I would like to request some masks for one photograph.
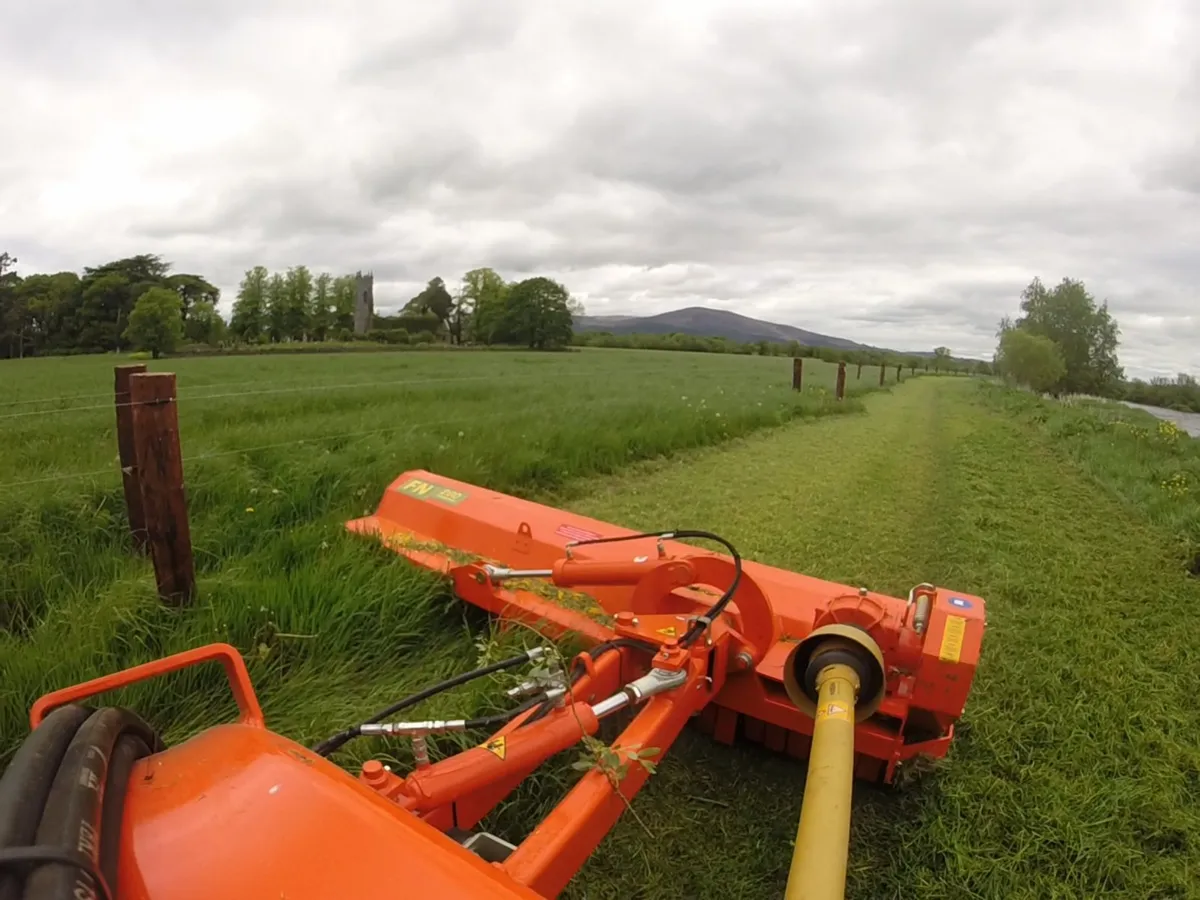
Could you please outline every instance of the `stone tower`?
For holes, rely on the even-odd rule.
[[[355,298],[354,333],[361,336],[371,329],[374,312],[373,285],[373,273],[369,272],[365,275],[359,270],[355,278]]]

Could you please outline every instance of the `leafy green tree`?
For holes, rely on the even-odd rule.
[[[352,333],[354,328],[355,306],[356,301],[355,290],[355,275],[344,275],[336,278],[333,283],[334,326],[339,333],[344,334]]]
[[[157,360],[163,352],[170,352],[182,336],[183,331],[182,312],[182,302],[178,293],[170,288],[158,287],[148,289],[141,294],[130,314],[124,336],[140,349],[149,349]]]
[[[444,327],[449,327],[450,316],[455,304],[453,298],[440,277],[435,277],[429,281],[424,289],[406,304],[403,311],[416,314],[427,313],[434,315]]]
[[[76,333],[75,318],[81,302],[81,281],[74,271],[52,274],[36,274],[20,280],[15,289],[27,314],[33,340],[33,352],[38,353],[69,348],[76,345]]]
[[[4,251],[0,255],[0,355],[24,357],[27,332],[31,331],[29,323],[29,315],[27,299],[20,290],[22,280],[15,271],[16,258]]]
[[[266,293],[269,275],[265,267],[258,266],[246,271],[240,285],[233,307],[229,329],[237,339],[250,343],[257,343],[261,339],[267,324]]]
[[[1001,324],[1001,333],[1014,328],[1048,338],[1060,348],[1065,368],[1064,375],[1048,389],[1057,394],[1066,393],[1109,394],[1118,387],[1123,377],[1116,353],[1119,341],[1119,327],[1108,311],[1107,303],[1098,306],[1082,282],[1065,278],[1054,289],[1048,289],[1036,277],[1022,293],[1020,308],[1023,314],[1014,321],[1006,319]]]
[[[334,320],[333,299],[333,278],[331,274],[324,272],[319,274],[315,280],[309,319],[312,338],[317,341],[322,341],[326,340]]]
[[[285,302],[283,332],[288,339],[300,341],[307,338],[311,325],[310,318],[312,303],[313,281],[311,273],[304,265],[290,268],[285,276]]]
[[[287,329],[288,319],[288,295],[286,279],[281,273],[272,273],[266,284],[267,329],[270,342],[282,342],[288,335]]]
[[[547,277],[537,276],[514,284],[508,292],[503,327],[506,336],[533,349],[544,349],[569,345],[573,332],[569,293],[563,285]]]
[[[466,323],[466,330],[469,340],[475,343],[492,344],[504,319],[506,299],[509,287],[501,276],[492,269],[484,267],[468,271],[463,277],[459,293],[461,302],[469,308],[469,316]]]
[[[184,322],[183,333],[187,340],[212,346],[216,346],[224,339],[227,329],[226,323],[210,300],[192,300],[190,313]]]
[[[199,275],[178,273],[171,275],[166,279],[167,285],[176,291],[181,299],[182,318],[187,321],[193,304],[201,301],[206,302],[215,309],[220,299],[220,290]]]
[[[1049,391],[1060,383],[1066,373],[1066,367],[1061,350],[1050,338],[1017,328],[1009,328],[1002,332],[996,358],[996,368],[1002,375],[1039,392]]]

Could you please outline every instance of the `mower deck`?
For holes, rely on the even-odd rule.
[[[878,710],[855,728],[856,777],[891,782],[899,764],[918,756],[944,757],[963,709],[978,659],[984,624],[983,600],[926,585],[930,612],[922,637],[912,630],[913,602],[745,560],[735,604],[747,605],[746,594],[760,591],[771,614],[752,621],[732,608],[727,615],[747,641],[742,672],[733,665],[714,701],[701,712],[697,724],[719,741],[731,743],[737,735],[800,758],[807,756],[814,719],[788,700],[784,668],[797,640],[830,623],[852,623],[871,630],[888,661],[887,690]],[[415,563],[451,577],[459,597],[497,615],[526,621],[553,638],[572,633],[588,643],[602,643],[622,634],[660,643],[682,633],[685,620],[710,608],[719,592],[700,584],[670,587],[668,592],[645,591],[642,605],[627,584],[587,585],[585,598],[570,598],[562,592],[492,584],[481,566],[489,562],[517,569],[549,569],[566,554],[575,560],[626,564],[639,559],[648,564],[661,555],[728,558],[681,542],[646,539],[630,543],[573,544],[604,538],[627,537],[634,531],[418,470],[404,473],[388,487],[374,515],[347,522],[349,530],[374,536]],[[639,614],[636,623],[614,621],[614,615],[629,610]]]

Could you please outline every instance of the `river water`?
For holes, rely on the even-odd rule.
[[[1200,414],[1184,412],[1124,401],[1127,406],[1145,411],[1161,419],[1173,422],[1180,428],[1187,432],[1191,437],[1200,437]]]

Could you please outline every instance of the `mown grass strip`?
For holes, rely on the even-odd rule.
[[[868,416],[791,429],[607,481],[575,508],[635,528],[704,526],[728,537],[749,556],[814,575],[899,593],[926,578],[986,597],[990,608],[984,655],[964,722],[949,758],[916,782],[893,790],[860,786],[856,793],[849,894],[853,897],[1183,898],[1196,895],[1200,865],[1200,713],[1200,655],[1186,631],[1200,588],[1173,560],[1168,533],[1135,507],[1100,488],[1038,427],[999,413],[967,383],[920,381],[887,398],[868,398]],[[639,813],[657,836],[651,842],[631,823],[620,824],[572,887],[572,897],[780,896],[803,790],[803,767],[750,746],[731,750],[690,734],[673,751],[638,802]]]

